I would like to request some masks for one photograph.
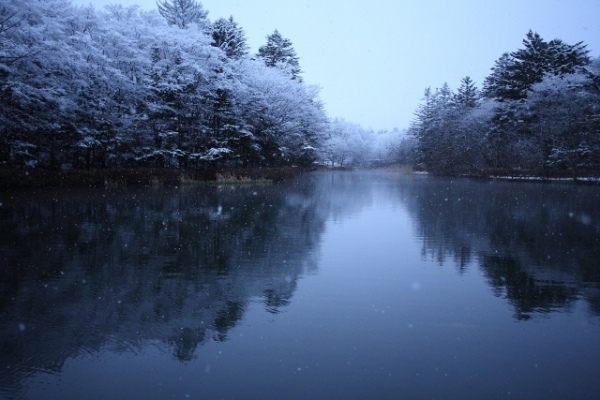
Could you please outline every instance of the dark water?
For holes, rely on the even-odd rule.
[[[596,399],[600,397],[600,188],[587,186],[455,180],[381,172],[314,173],[281,184],[199,188],[0,193],[0,397],[42,399],[151,399]]]

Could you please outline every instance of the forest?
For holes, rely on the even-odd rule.
[[[144,12],[137,7],[109,6],[102,10],[74,7],[68,0],[52,0],[40,2],[10,0],[0,7],[0,21],[2,40],[0,59],[0,82],[3,107],[0,113],[2,136],[0,163],[18,166],[92,168],[145,166],[195,168],[211,163],[258,164],[281,165],[312,162],[319,139],[327,128],[327,119],[318,98],[318,88],[305,85],[299,77],[298,61],[291,43],[275,31],[260,50],[256,59],[249,57],[243,31],[232,18],[210,22],[201,4],[191,1],[164,2],[157,12]]]
[[[319,97],[319,87],[303,83],[299,61],[291,41],[275,29],[255,55],[250,53],[243,30],[232,17],[211,21],[201,4],[192,0],[160,0],[155,11],[144,11],[136,6],[111,5],[99,10],[92,6],[76,7],[68,0],[29,1],[9,0],[0,5],[0,94],[3,107],[0,111],[0,166],[9,167],[88,169],[138,167],[197,169],[219,166],[242,167],[255,166],[311,166],[317,160],[343,167],[364,162],[389,160],[398,137],[397,132],[374,132],[341,120],[329,121]],[[358,134],[351,151],[338,139]],[[376,138],[385,138],[384,145],[375,145]],[[377,154],[367,155],[371,150],[379,149]]]
[[[0,7],[0,169],[64,169],[89,170],[134,168],[141,167],[196,170],[219,167],[373,167],[394,164],[414,165],[416,169],[444,175],[495,175],[499,174],[578,177],[596,175],[600,172],[600,59],[591,57],[585,43],[568,44],[559,39],[546,41],[533,31],[528,32],[520,49],[500,55],[480,90],[468,75],[454,92],[447,83],[434,90],[428,87],[408,129],[373,130],[339,118],[329,118],[319,97],[319,86],[303,82],[300,60],[291,41],[275,28],[254,54],[247,44],[244,30],[233,17],[211,21],[202,5],[194,0],[161,0],[154,11],[146,11],[137,6],[78,7],[69,0],[24,1],[5,0]]]
[[[416,141],[415,157],[418,168],[439,174],[452,175],[490,175],[499,174],[565,177],[597,176],[600,171],[600,58],[591,58],[585,44],[581,42],[571,45],[557,38],[547,42],[535,32],[529,30],[520,49],[502,54],[491,69],[491,74],[484,80],[482,90],[478,89],[470,77],[463,78],[457,91],[453,92],[446,83],[434,90],[427,88],[410,130]]]

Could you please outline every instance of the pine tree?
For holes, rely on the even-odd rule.
[[[187,28],[190,24],[195,23],[203,24],[206,20],[208,12],[203,9],[202,5],[194,0],[158,0],[157,5],[159,13],[166,19],[169,25],[175,25],[182,29]]]
[[[539,34],[530,30],[523,41],[524,48],[510,54],[515,61],[514,68],[515,72],[514,77],[513,86],[519,98],[525,98],[527,90],[534,84],[541,81],[545,73],[549,71],[550,59],[549,61],[548,43],[543,40]]]
[[[453,105],[453,100],[454,96],[447,82],[445,82],[442,86],[436,93],[438,105],[439,108],[448,108]]]
[[[573,45],[565,44],[561,39],[554,39],[548,43],[549,72],[555,75],[559,75],[572,74],[580,71],[582,67],[587,65],[590,63],[589,54],[589,50],[586,49],[587,45],[583,44],[583,42],[579,42]]]
[[[292,79],[296,79],[301,71],[299,65],[298,58],[290,40],[282,37],[276,29],[272,34],[267,36],[267,43],[259,48],[258,56],[264,60],[265,64],[269,67],[273,67],[280,66],[289,69]]]
[[[211,37],[213,46],[221,48],[229,58],[239,58],[247,54],[248,47],[243,29],[236,23],[231,15],[227,20],[222,18],[214,22],[208,30]]]
[[[589,63],[588,49],[580,42],[574,45],[568,45],[557,39],[545,43],[539,34],[530,30],[523,41],[524,48],[511,53],[504,53],[492,69],[492,74],[485,79],[484,88],[484,96],[491,98],[495,98],[499,100],[518,100],[526,98],[528,90],[535,84],[541,82],[546,74],[561,75],[574,73]]]
[[[500,100],[509,99],[516,97],[512,89],[513,73],[515,61],[509,53],[505,52],[497,61],[496,59],[494,66],[491,68],[492,72],[489,76],[485,78],[482,93],[485,98],[495,98]]]
[[[422,98],[423,102],[419,106],[415,114],[415,118],[414,125],[418,127],[422,127],[432,118],[433,110],[433,97],[431,87],[427,87],[424,91],[424,97]]]
[[[446,82],[441,87],[432,92],[430,88],[426,89],[423,101],[416,115],[417,118],[413,127],[413,131],[417,141],[417,162],[425,165],[428,169],[440,171],[447,169],[448,159],[447,150],[451,141],[449,138],[455,118],[454,113],[454,95]]]
[[[461,80],[461,86],[459,87],[454,99],[455,103],[456,103],[464,107],[471,107],[469,108],[476,107],[479,96],[479,92],[476,87],[474,83],[469,76],[467,76]]]

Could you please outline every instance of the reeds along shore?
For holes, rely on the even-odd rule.
[[[301,168],[291,167],[271,167],[265,168],[254,167],[250,168],[216,168],[197,170],[187,170],[159,168],[107,169],[83,170],[75,169],[59,170],[37,169],[0,169],[0,189],[52,188],[89,187],[105,187],[112,188],[142,186],[171,186],[218,183],[236,183],[269,182],[278,181],[295,176],[305,170]]]

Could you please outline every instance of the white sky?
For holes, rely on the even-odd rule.
[[[435,88],[446,82],[454,89],[459,86],[461,78],[468,75],[480,86],[496,60],[503,52],[518,50],[529,28],[536,31],[547,41],[558,37],[570,45],[583,40],[596,58],[600,53],[600,0],[226,0],[205,0],[200,2],[209,13],[210,20],[232,16],[244,30],[252,53],[267,41],[265,37],[276,29],[291,40],[299,58],[305,82],[321,86],[321,98],[330,117],[340,117],[373,129],[407,128],[427,86]],[[156,0],[72,0],[76,4],[93,4],[97,7],[113,3],[138,4],[147,9],[155,9]]]

